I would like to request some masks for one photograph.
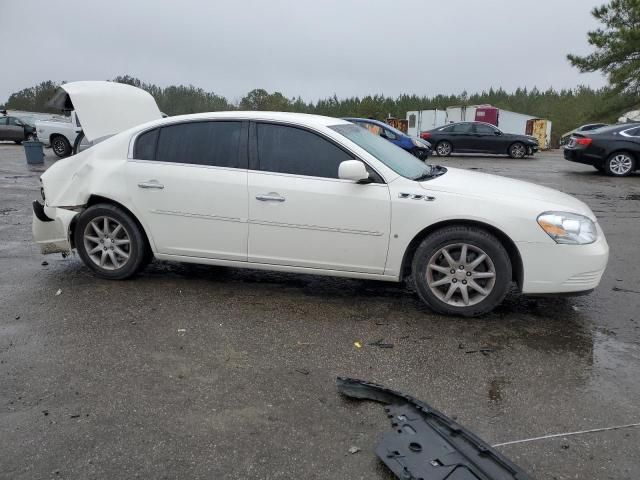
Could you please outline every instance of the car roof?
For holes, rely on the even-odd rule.
[[[288,123],[293,123],[304,126],[315,127],[329,126],[348,123],[347,121],[337,118],[311,114],[270,111],[224,111],[220,112],[212,112],[174,116],[167,117],[157,121],[158,125],[174,123],[178,121],[187,121],[217,119],[254,120],[274,121]]]
[[[371,123],[380,126],[386,127],[390,127],[391,126],[386,123],[375,119],[364,118],[354,117],[344,117],[341,119],[348,121],[358,121]]]

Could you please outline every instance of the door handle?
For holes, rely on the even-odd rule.
[[[257,195],[255,198],[260,201],[269,201],[284,202],[285,198],[274,192],[269,192],[271,193]]]
[[[164,185],[154,180],[151,181],[138,183],[138,187],[144,189],[164,189]]]

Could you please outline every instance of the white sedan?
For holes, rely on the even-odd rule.
[[[126,279],[139,271],[152,259],[400,282],[410,277],[420,298],[438,313],[471,316],[485,314],[501,302],[514,282],[523,294],[581,294],[596,288],[607,264],[608,244],[592,211],[582,202],[564,193],[520,181],[458,169],[427,165],[405,151],[351,123],[334,118],[279,112],[219,112],[163,118],[151,96],[133,87],[105,82],[77,82],[63,86],[81,120],[87,140],[100,142],[84,152],[57,162],[41,176],[43,202],[34,202],[33,234],[43,253],[77,251],[86,266],[103,279]]]

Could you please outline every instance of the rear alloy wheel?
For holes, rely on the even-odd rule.
[[[413,277],[418,294],[427,305],[437,312],[450,315],[458,315],[470,317],[484,314],[492,310],[504,299],[511,285],[512,269],[508,254],[498,239],[484,230],[475,227],[453,226],[437,231],[426,238],[416,250],[412,264]]]
[[[446,141],[442,141],[438,143],[436,147],[436,151],[439,156],[449,156],[452,152],[452,146],[450,142]]]
[[[128,278],[135,274],[144,264],[148,257],[146,243],[140,228],[127,212],[118,207],[108,204],[100,204],[89,207],[81,214],[76,225],[74,239],[79,255],[87,267],[99,276],[103,278],[119,280]]]
[[[635,170],[635,159],[629,154],[625,152],[619,152],[611,155],[604,164],[604,170],[609,175],[622,177],[630,175]]]
[[[510,157],[516,159],[520,159],[524,158],[527,152],[525,145],[519,142],[516,142],[509,147],[509,149],[508,153]]]
[[[71,154],[72,150],[71,146],[69,142],[65,137],[61,136],[55,136],[51,142],[51,146],[56,156],[63,158],[68,156]]]

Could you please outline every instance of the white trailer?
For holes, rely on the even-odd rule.
[[[443,110],[423,110],[419,111],[409,111],[406,115],[406,119],[408,122],[408,134],[414,136],[419,136],[420,132],[432,129],[445,124],[446,122],[446,112]]]

